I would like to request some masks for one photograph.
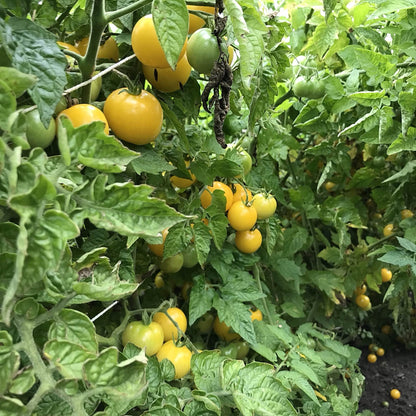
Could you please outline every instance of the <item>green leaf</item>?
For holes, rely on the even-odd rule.
[[[354,93],[348,95],[348,99],[349,98],[364,106],[372,107],[375,106],[380,103],[380,100],[386,95],[386,91],[382,90],[383,91],[361,91]]]
[[[411,241],[405,238],[400,237],[396,237],[401,247],[405,248],[404,249],[409,251],[413,253],[416,253],[416,244],[415,244]]]
[[[53,392],[52,392],[43,396],[35,409],[33,413],[34,416],[53,416],[58,414],[61,416],[69,416],[73,415],[73,410],[69,403],[59,396]]]
[[[43,352],[45,357],[52,362],[60,372],[64,378],[68,378],[83,379],[83,364],[89,359],[95,357],[95,354],[76,343],[62,340],[56,340],[54,339],[49,341],[45,344]]]
[[[130,150],[114,137],[106,135],[103,130],[104,124],[100,121],[94,122],[74,128],[69,120],[65,118],[59,118],[58,125],[58,143],[67,165],[71,163],[79,163],[103,172],[114,173],[123,172],[131,161],[138,157],[139,153]]]
[[[215,245],[218,250],[222,250],[221,249],[227,236],[227,229],[229,224],[228,220],[223,214],[219,213],[211,216],[208,225],[210,231]],[[213,198],[213,202],[214,201],[216,194]],[[207,240],[207,238],[204,239]]]
[[[238,376],[234,381],[229,388],[232,392],[237,407],[243,416],[251,416],[254,414],[272,415],[293,416],[298,414],[287,398],[287,392],[283,387],[281,383],[275,376],[273,366],[268,364],[254,362],[249,364],[240,370]]]
[[[398,102],[400,106],[402,117],[402,127],[401,131],[403,136],[406,136],[409,127],[411,123],[414,118],[416,110],[416,94],[413,90],[412,92],[406,91],[401,91],[398,98]]]
[[[11,90],[9,86],[2,80],[0,80],[0,128],[3,130],[8,130],[9,126],[9,118],[12,113],[16,111],[17,104],[16,99]]]
[[[33,75],[23,73],[16,69],[11,67],[0,67],[0,80],[4,82],[14,93],[15,97],[20,97],[24,92],[35,84],[37,80],[37,77]]]
[[[189,325],[191,325],[200,317],[206,312],[212,308],[212,304],[214,296],[214,290],[206,284],[205,279],[203,275],[199,275],[194,277],[193,281],[193,285],[190,293],[189,308]]]
[[[152,15],[157,35],[165,54],[167,60],[172,69],[175,69],[181,51],[187,37],[189,22],[189,17],[185,1],[183,0],[154,0],[152,4]]]
[[[416,168],[416,162],[415,160],[411,160],[406,163],[406,164],[402,169],[383,181],[383,183],[394,181],[402,178],[409,177]]]
[[[326,20],[327,20],[329,16],[335,8],[338,3],[337,0],[323,0],[325,15]]]
[[[190,146],[183,122],[179,119],[175,112],[171,110],[167,104],[164,101],[160,100],[160,103],[162,107],[165,119],[168,119],[172,124],[175,128],[177,132],[182,144],[184,149],[189,150]]]
[[[17,377],[13,379],[12,383],[9,390],[11,394],[20,395],[24,394],[30,390],[36,382],[35,372],[33,368],[29,368],[20,373]]]
[[[235,300],[235,299],[227,301],[216,295],[213,300],[213,306],[217,311],[219,320],[223,322],[233,329],[237,333],[248,342],[253,344],[256,343],[256,337],[251,319],[251,315],[248,307],[244,304]]]
[[[392,76],[396,70],[396,66],[395,66],[397,58],[392,55],[386,55],[368,50],[358,45],[350,45],[338,52],[338,53],[344,61],[348,67],[365,70],[365,71],[370,78],[368,82],[369,85],[375,85],[383,80]]]
[[[204,403],[206,409],[210,411],[219,416],[221,416],[221,410],[222,406],[219,397],[214,394],[210,394],[203,391],[193,390],[192,393],[193,398],[197,401]]]
[[[0,412],[1,416],[10,416],[23,415],[25,411],[25,407],[22,402],[18,399],[5,396],[3,396],[1,401],[0,399]]]
[[[26,18],[19,18],[13,17],[7,20],[6,27],[11,30],[3,33],[5,42],[11,51],[13,67],[25,74],[32,74],[38,78],[37,83],[28,91],[33,100],[38,107],[42,123],[47,126],[67,82],[65,71],[67,65],[67,61],[64,54],[56,43],[56,37],[45,29]]]
[[[20,357],[18,353],[13,350],[13,339],[7,331],[0,331],[0,394],[3,395],[8,391],[9,384],[11,384],[14,373],[18,370],[20,361]]]
[[[219,228],[217,222],[213,218],[207,226],[202,222],[203,221],[194,223],[193,231],[195,247],[199,264],[202,265],[204,264],[210,252],[211,240],[214,236],[214,243],[218,238],[221,239],[221,245],[224,240],[222,239],[223,235],[219,236],[218,233]],[[210,232],[212,226],[218,232],[216,233]],[[222,229],[221,227],[220,231],[221,233]],[[219,240],[216,241],[219,242]]]
[[[317,55],[322,58],[329,48],[333,45],[334,39],[336,39],[338,35],[338,25],[334,18],[330,18],[328,21],[328,16],[326,16],[326,20],[318,25],[313,33],[314,34],[310,37],[306,46],[306,50],[311,51]]]
[[[280,371],[277,376],[278,379],[288,381],[295,387],[296,387],[307,395],[311,400],[317,404],[319,404],[318,400],[313,389],[307,380],[300,374],[296,372],[292,371]]]
[[[375,10],[368,18],[373,19],[386,14],[391,13],[396,13],[401,11],[399,10],[404,10],[414,8],[416,7],[416,0],[393,0],[395,1],[383,0],[385,1],[378,2],[377,6]]]
[[[264,42],[261,33],[257,30],[250,30],[251,28],[244,19],[243,11],[237,0],[225,0],[224,3],[225,9],[232,26],[234,34],[239,44],[240,58],[240,71],[244,87],[250,90],[250,81],[259,66],[264,50]]]
[[[96,334],[94,325],[88,317],[80,311],[69,309],[65,309],[61,311],[52,324],[49,330],[48,338],[60,341],[69,341],[82,347],[87,351],[93,353],[98,353],[98,343],[96,339]]]
[[[161,156],[153,150],[143,146],[140,152],[140,156],[131,161],[131,165],[135,171],[139,175],[144,172],[156,175],[161,173],[165,171],[168,172],[173,170],[176,168],[168,162]]]
[[[221,370],[222,364],[227,358],[221,355],[219,351],[204,351],[198,354],[194,354],[191,359],[191,370],[194,377],[194,382],[197,389],[204,391],[208,393],[213,392],[217,392],[222,390],[221,379]]]
[[[79,294],[86,296],[91,299],[106,302],[120,299],[132,294],[136,290],[139,285],[139,283],[124,281],[120,280],[119,275],[120,261],[115,266],[111,266],[108,258],[100,258],[95,264],[85,280],[79,281],[73,283],[73,289]]]
[[[87,218],[98,227],[110,231],[114,231],[126,236],[145,237],[157,237],[162,230],[184,220],[186,217],[167,205],[164,201],[149,196],[153,190],[149,185],[135,185],[130,182],[107,185],[107,176],[97,175],[91,184],[75,193],[74,197],[82,210],[78,215],[82,218]]]

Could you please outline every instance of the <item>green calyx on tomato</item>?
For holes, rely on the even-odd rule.
[[[162,326],[156,322],[152,322],[148,325],[146,325],[141,321],[132,321],[127,325],[122,334],[122,342],[124,346],[128,343],[131,343],[145,350],[146,355],[151,356],[157,353],[163,345],[164,339],[164,334]]]
[[[32,148],[37,147],[45,148],[51,144],[55,137],[56,131],[56,122],[52,117],[47,128],[43,124],[40,119],[40,115],[38,109],[34,109],[29,112],[25,114],[26,118],[26,136],[27,140]]]
[[[189,63],[197,72],[209,75],[220,55],[220,51],[217,39],[213,34],[211,30],[207,28],[201,28],[194,32],[191,36],[188,42],[186,52]]]
[[[323,81],[319,80],[315,77],[308,79],[304,78],[306,77],[301,76],[296,79],[293,85],[293,90],[294,94],[298,97],[303,97],[313,99],[318,99],[322,97],[325,93],[325,85]]]

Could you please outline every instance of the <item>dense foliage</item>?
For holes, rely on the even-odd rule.
[[[216,1],[176,0],[0,0],[0,228],[0,415],[167,415],[297,415],[344,416],[356,414],[364,380],[357,365],[361,346],[374,342],[387,348],[394,338],[408,346],[416,345],[416,235],[415,204],[416,74],[415,69],[416,1],[389,0],[256,2],[248,0]],[[189,49],[188,36],[204,26],[212,31],[195,37]]]

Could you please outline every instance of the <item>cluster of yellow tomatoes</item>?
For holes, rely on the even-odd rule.
[[[142,321],[132,321],[128,323],[121,335],[121,341],[124,347],[129,343],[133,344],[144,350],[146,355],[150,357],[155,355],[159,362],[162,362],[165,358],[173,364],[175,371],[175,380],[185,376],[190,372],[192,352],[185,343],[181,342],[180,338],[184,336],[187,329],[187,320],[186,316],[182,310],[176,307],[170,307],[164,312],[159,311],[154,314],[150,323],[145,323]],[[212,328],[215,334],[221,339],[229,343],[238,341],[241,337],[223,322],[222,323],[217,316],[213,322]],[[251,319],[261,321],[263,317],[261,310],[251,310]],[[210,331],[212,322],[210,320],[208,331]],[[200,351],[193,347],[194,352]]]
[[[366,311],[370,310],[372,306],[370,298],[366,295],[367,289],[367,285],[363,284],[356,288],[354,294],[355,292],[355,302],[357,306]],[[393,277],[392,271],[386,268],[382,268],[380,271],[381,279],[383,283],[389,282]]]
[[[181,345],[178,341],[187,328],[187,320],[186,316],[180,308],[172,307],[163,312],[156,312],[148,325],[141,321],[133,321],[128,324],[124,330],[121,337],[123,345],[131,343],[144,350],[147,356],[151,356],[156,355],[159,362],[165,359],[169,360],[173,365],[175,369],[175,379],[181,378],[188,374],[190,370],[192,351],[185,345]]]
[[[210,206],[212,199],[212,193],[218,190],[223,192],[226,199],[225,209],[230,226],[235,230],[235,244],[239,251],[249,254],[255,252],[260,248],[262,241],[262,236],[258,228],[253,228],[256,224],[257,220],[263,220],[272,216],[276,212],[277,202],[273,196],[262,193],[258,193],[253,196],[249,189],[238,183],[230,185],[231,187],[224,183],[219,181],[214,181],[212,186],[206,187],[200,195],[201,206],[205,209]]]

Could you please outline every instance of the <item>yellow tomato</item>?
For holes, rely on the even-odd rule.
[[[201,193],[200,198],[201,204],[204,209],[208,208],[211,204],[212,200],[212,194],[215,190],[219,190],[223,191],[226,199],[226,204],[225,211],[228,211],[231,207],[233,203],[233,193],[230,187],[223,183],[218,181],[214,181],[212,186],[209,186]]]
[[[105,133],[109,135],[109,127],[108,122],[104,114],[101,110],[94,106],[90,104],[78,104],[73,106],[66,109],[59,113],[58,118],[65,116],[70,120],[72,124],[75,128],[83,125],[88,124],[94,121],[101,121],[105,124],[104,129]]]
[[[189,25],[188,34],[191,34],[197,30],[205,26],[205,20],[200,17],[199,17],[192,13],[189,13]],[[215,12],[215,7],[209,6],[187,5],[188,10],[189,10],[205,12],[213,15]]]

